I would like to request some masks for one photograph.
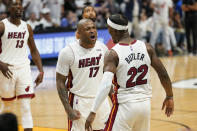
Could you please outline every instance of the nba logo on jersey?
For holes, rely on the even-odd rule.
[[[130,50],[133,51],[132,45],[131,47],[130,45]]]

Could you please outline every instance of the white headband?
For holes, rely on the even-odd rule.
[[[128,29],[128,25],[126,26],[116,24],[113,22],[108,18],[107,23],[108,25],[117,30],[127,30]]]

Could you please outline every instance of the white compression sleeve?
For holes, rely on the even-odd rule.
[[[29,98],[21,98],[23,99],[19,99],[21,106],[21,111],[22,121],[22,125],[24,129],[27,128],[33,128],[33,122],[32,118],[31,109],[30,103],[31,99]]]
[[[102,80],[98,88],[98,91],[95,98],[94,103],[92,107],[91,111],[96,113],[96,112],[104,100],[105,100],[109,93],[111,88],[112,81],[114,74],[115,73],[109,72],[104,72]]]

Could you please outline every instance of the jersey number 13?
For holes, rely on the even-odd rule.
[[[22,48],[24,43],[24,40],[17,40],[16,48]]]

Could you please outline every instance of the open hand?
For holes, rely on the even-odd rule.
[[[10,66],[14,66],[6,63],[2,63],[1,61],[1,64],[0,69],[4,76],[8,78],[8,79],[12,78],[13,73],[10,71],[8,67]]]
[[[90,113],[86,120],[85,127],[85,131],[93,131],[92,126],[91,126],[95,118],[96,114],[97,113],[91,112]]]
[[[172,116],[174,109],[174,103],[173,98],[168,98],[166,97],[164,101],[162,106],[162,110],[165,109],[165,114],[168,116],[166,117],[170,117],[171,114]]]
[[[36,85],[36,88],[41,82],[42,84],[44,73],[43,72],[40,72],[37,77],[35,81]]]

